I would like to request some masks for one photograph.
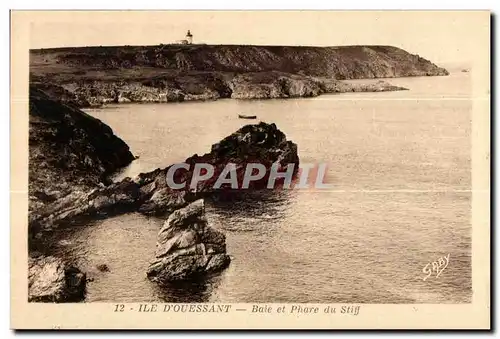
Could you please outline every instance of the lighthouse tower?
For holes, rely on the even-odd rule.
[[[188,30],[186,35],[186,39],[188,44],[192,44],[193,36],[190,31],[191,30]]]

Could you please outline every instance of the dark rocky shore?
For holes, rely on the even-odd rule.
[[[56,224],[58,219],[65,218],[57,215],[57,211],[69,214],[65,217],[71,219],[72,197],[76,198],[93,190],[106,187],[110,182],[108,176],[120,168],[129,164],[134,158],[127,145],[113,133],[112,129],[107,125],[74,107],[52,99],[41,88],[31,85],[29,96],[29,223],[31,235],[36,234],[41,227],[49,228]]]
[[[432,76],[449,75],[446,70],[421,57],[392,46],[353,46],[331,47],[268,46],[217,45],[162,45],[150,46],[85,47],[31,50],[30,55],[30,81],[45,86],[47,94],[82,107],[98,106],[108,103],[145,102],[177,102],[199,100],[216,100],[220,98],[257,99],[312,97],[327,93],[394,91],[406,89],[383,82],[367,84],[349,84],[342,81],[348,79],[366,79],[420,76]]]
[[[85,297],[86,275],[77,268],[67,263],[63,259],[50,256],[39,256],[35,257],[30,257],[28,265],[29,269],[28,284],[29,289],[28,298],[28,302],[64,302],[79,301]]]

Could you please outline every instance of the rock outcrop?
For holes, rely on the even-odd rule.
[[[230,258],[226,253],[225,235],[210,227],[205,216],[204,200],[196,200],[187,206],[174,212],[170,215],[158,234],[157,247],[154,260],[147,271],[147,276],[153,281],[164,283],[194,279],[220,271],[228,266],[230,262]]]
[[[412,54],[393,46],[347,46],[325,47],[297,46],[207,45],[198,45],[128,46],[57,48],[30,51],[30,63],[34,68],[35,74],[48,73],[48,69],[44,72],[43,67],[59,65],[64,66],[65,74],[59,72],[58,79],[64,78],[70,72],[80,72],[81,78],[90,75],[86,71],[104,70],[110,75],[122,70],[136,71],[141,68],[148,69],[160,69],[164,71],[190,72],[194,71],[202,72],[246,73],[275,71],[312,76],[323,76],[339,79],[352,79],[439,75],[448,75],[446,70],[417,55]]]
[[[266,173],[261,179],[250,182],[248,189],[259,189],[267,186],[271,167],[275,164],[279,172],[284,172],[289,165],[293,165],[293,174],[297,174],[299,163],[297,145],[287,139],[284,133],[277,128],[275,124],[261,123],[252,125],[246,125],[216,144],[212,145],[211,152],[200,156],[196,154],[190,158],[186,159],[184,163],[189,165],[189,170],[181,169],[176,170],[173,180],[176,184],[187,183],[184,189],[172,189],[167,183],[167,174],[171,166],[164,169],[158,169],[152,172],[139,175],[135,180],[140,187],[143,199],[139,211],[145,214],[161,215],[185,206],[194,200],[216,191],[214,187],[217,180],[221,175],[225,177],[223,172],[228,164],[233,164],[237,179],[237,188],[228,183],[223,184],[216,190],[221,191],[241,188],[244,174],[248,164],[253,163],[261,164],[267,169]],[[214,166],[214,173],[212,177],[199,182],[193,193],[190,189],[190,184],[193,178],[195,165],[201,163]],[[283,183],[283,180],[277,180],[277,184]]]
[[[220,98],[257,99],[312,97],[327,93],[336,93],[356,91],[393,91],[402,89],[395,86],[365,86],[361,84],[346,84],[341,80],[384,78],[415,76],[429,76],[448,75],[448,71],[419,56],[391,46],[353,46],[329,47],[284,46],[165,45],[157,46],[86,47],[34,50],[30,51],[30,76],[32,82],[51,83],[51,91],[57,93],[66,100],[86,106],[97,106],[108,103],[147,102],[177,102],[199,100],[216,100]]]
[[[306,97],[315,97],[322,94],[333,93],[364,92],[378,92],[407,90],[406,88],[395,86],[381,80],[375,83],[349,83],[333,79],[322,77],[312,77],[301,75],[288,74],[277,72],[270,72],[265,74],[248,74],[239,75],[232,79],[230,84],[232,91],[231,98],[236,99],[278,99]]]
[[[63,224],[72,224],[81,222],[91,218],[101,218],[123,213],[137,210],[141,202],[141,194],[139,190],[139,186],[128,177],[123,180],[105,187],[100,186],[96,188],[79,190],[73,191],[49,204],[44,205],[29,215],[30,225],[33,231],[51,230],[55,226]]]
[[[51,85],[51,91],[56,95],[61,92],[62,97],[67,104],[80,105],[74,107],[97,107],[110,103],[160,103],[213,100],[224,98],[241,99],[278,99],[308,97],[314,97],[328,93],[365,92],[396,91],[407,89],[382,82],[375,86],[371,84],[350,84],[339,80],[278,72],[263,73],[247,73],[235,75],[232,79],[226,75],[226,79],[209,74],[205,76],[197,75],[178,74],[175,79],[163,76],[146,81],[139,82],[135,80],[125,81],[100,81],[96,80],[62,84],[61,86]],[[188,82],[185,78],[190,78]]]
[[[28,281],[28,302],[75,302],[80,301],[85,297],[86,279],[85,274],[75,267],[66,263],[61,259],[50,256],[43,256],[35,258],[29,258]]]
[[[77,206],[74,201],[83,200],[97,190],[104,188],[112,182],[106,178],[118,169],[129,164],[134,158],[127,145],[115,135],[110,127],[73,106],[54,99],[37,86],[31,85],[30,89],[29,116],[29,220],[30,230],[37,230],[61,218],[61,214],[67,217],[81,213],[72,212],[76,207],[86,211],[90,206]],[[106,190],[118,200],[123,196],[116,196],[123,184]]]

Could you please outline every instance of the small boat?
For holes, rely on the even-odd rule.
[[[258,117],[254,115],[253,116],[245,115],[243,115],[239,114],[238,117],[241,119],[255,119]]]

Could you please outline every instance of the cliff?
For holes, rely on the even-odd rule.
[[[177,184],[187,183],[185,187],[178,189],[170,187],[167,180],[169,171],[173,165],[147,173],[141,173],[135,180],[140,187],[142,203],[138,210],[145,215],[164,215],[185,206],[193,200],[218,193],[225,194],[232,190],[238,190],[242,188],[243,180],[248,164],[257,163],[263,165],[266,170],[266,174],[258,180],[249,183],[248,189],[262,189],[267,187],[270,170],[274,164],[279,166],[278,170],[283,173],[289,165],[294,164],[293,175],[297,174],[299,164],[298,149],[295,143],[287,139],[285,134],[274,125],[261,122],[258,124],[246,125],[212,146],[210,152],[202,155],[196,154],[186,159],[184,163],[189,165],[189,169],[177,169],[172,179]],[[209,164],[213,166],[214,172],[212,176],[196,183],[196,192],[191,191],[190,184],[196,177],[195,170],[196,164]],[[217,188],[216,183],[221,176],[225,178],[230,175],[232,170],[236,181],[236,186],[226,182]],[[229,164],[233,164],[233,168],[225,167]],[[276,180],[281,184],[283,180]]]
[[[210,226],[205,214],[204,201],[200,199],[183,208],[174,211],[168,218],[158,233],[155,257],[148,269],[147,274],[148,278],[161,284],[183,280],[191,280],[215,273],[227,267],[231,261],[226,252],[226,238],[224,234]]]
[[[128,165],[134,158],[127,145],[115,135],[110,127],[73,106],[51,98],[43,89],[32,85],[29,94],[29,208],[30,230],[38,225],[37,221],[41,213],[52,205],[60,203],[68,196],[83,193],[110,183],[106,177],[119,168]]]
[[[35,50],[31,51],[32,65],[51,65],[58,64],[74,70],[108,70],[142,68],[185,71],[241,73],[277,71],[295,74],[301,73],[311,76],[323,76],[339,79],[353,79],[412,76],[445,75],[447,72],[421,57],[392,46],[350,46],[328,47],[278,46],[212,45],[161,45],[159,46],[126,46],[66,48]]]
[[[447,71],[421,57],[392,46],[352,46],[330,47],[271,46],[216,45],[161,45],[157,46],[123,46],[66,48],[31,50],[30,55],[30,76],[32,82],[50,83],[64,88],[59,91],[82,105],[99,105],[109,102],[163,102],[201,100],[215,100],[221,98],[254,99],[316,96],[325,93],[360,91],[372,91],[370,87],[342,83],[342,79],[363,79],[417,76],[428,76],[447,75]],[[378,90],[402,90],[386,83],[378,86]]]

